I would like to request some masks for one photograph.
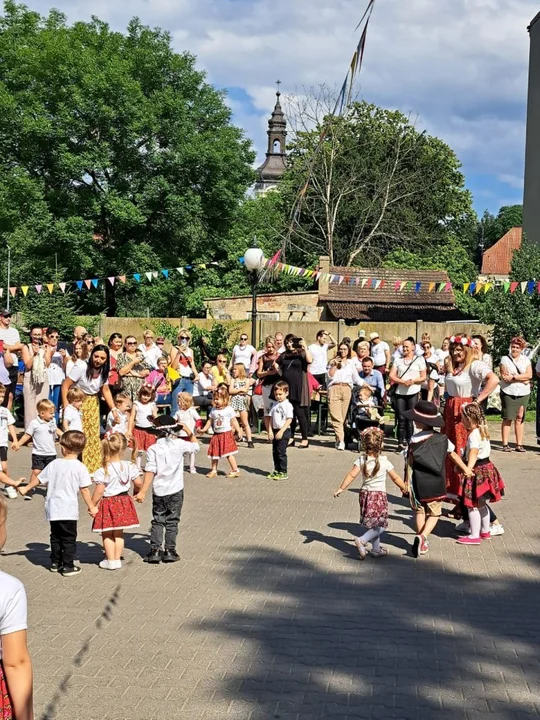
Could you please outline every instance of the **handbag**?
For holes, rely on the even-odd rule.
[[[262,379],[258,379],[254,387],[253,394],[254,395],[258,396],[262,396],[263,394],[263,381]]]

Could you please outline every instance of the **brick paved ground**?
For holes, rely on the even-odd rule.
[[[271,455],[265,443],[239,454],[242,478],[234,481],[187,475],[185,509],[181,524],[180,547],[183,562],[170,566],[143,564],[150,513],[149,502],[141,510],[141,532],[129,535],[125,569],[116,573],[99,570],[99,536],[92,535],[85,516],[80,524],[80,576],[69,579],[47,573],[48,537],[42,499],[10,501],[9,538],[0,566],[25,582],[30,602],[30,644],[35,667],[37,717],[62,720],[119,719],[237,720],[359,718],[505,720],[538,716],[540,709],[540,636],[538,494],[539,455],[534,450],[523,456],[493,453],[508,485],[507,499],[497,507],[507,533],[472,549],[455,544],[450,521],[441,522],[429,556],[416,560],[409,555],[410,513],[401,498],[392,497],[390,532],[384,537],[390,556],[360,563],[348,538],[357,518],[357,496],[353,490],[336,501],[331,496],[354,457],[350,452],[338,453],[326,441],[308,450],[290,450],[291,480],[279,484],[265,479]],[[27,450],[11,457],[13,469],[29,461]],[[209,467],[204,451],[198,466]]]

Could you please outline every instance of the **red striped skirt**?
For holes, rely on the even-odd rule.
[[[13,716],[13,711],[5,679],[2,662],[0,660],[0,720],[12,720]]]
[[[460,397],[449,397],[446,402],[443,415],[444,421],[444,426],[442,431],[455,446],[455,452],[461,457],[466,446],[468,433],[463,424],[461,412],[461,408],[472,401],[471,397],[466,398]],[[459,494],[461,483],[461,478],[458,469],[448,455],[446,461],[446,482],[448,495],[456,498]]]
[[[139,521],[133,500],[131,496],[126,493],[120,495],[109,497],[103,497],[100,502],[98,508],[98,512],[94,519],[92,531],[99,533],[115,530],[121,530],[138,527]]]
[[[133,437],[136,444],[137,451],[142,451],[146,452],[157,440],[157,436],[153,434],[148,432],[144,429],[135,427],[133,431]]]
[[[481,502],[499,502],[504,495],[505,484],[498,470],[489,459],[478,461],[473,470],[474,474],[471,478],[462,476],[462,484],[460,490],[460,494],[466,507],[473,508],[477,507]]]
[[[208,451],[208,457],[214,460],[216,460],[227,457],[238,453],[238,448],[235,440],[232,431],[226,431],[226,432],[214,434],[211,439]]]

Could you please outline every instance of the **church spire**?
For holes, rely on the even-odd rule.
[[[281,93],[279,89],[281,82],[279,79],[276,83],[278,88],[276,94],[276,102],[268,124],[268,144],[265,162],[257,169],[258,179],[255,188],[256,193],[262,193],[276,187],[286,168],[286,145],[287,129],[285,117],[280,102]]]

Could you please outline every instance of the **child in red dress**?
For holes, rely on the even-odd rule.
[[[231,478],[236,478],[240,475],[234,455],[238,453],[238,448],[233,435],[233,431],[240,435],[240,430],[234,409],[229,404],[230,397],[227,387],[219,386],[213,396],[213,408],[209,415],[209,419],[201,431],[202,435],[212,426],[214,434],[210,442],[208,454],[212,462],[211,470],[205,477],[212,478],[217,477],[218,461],[222,458],[226,458],[230,466],[230,471],[226,477]]]

